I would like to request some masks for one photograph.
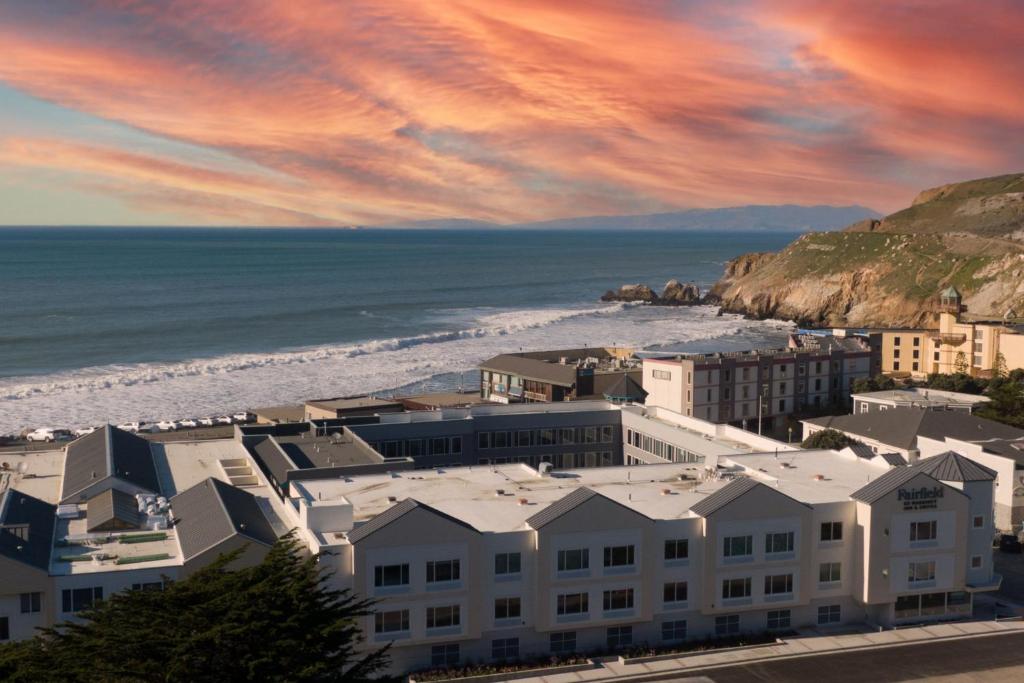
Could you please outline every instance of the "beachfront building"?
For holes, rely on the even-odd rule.
[[[314,550],[327,552],[335,584],[379,601],[376,613],[362,622],[370,647],[389,643],[395,672],[479,662],[620,649],[634,645],[674,645],[687,640],[814,626],[824,628],[866,623],[884,625],[970,616],[974,593],[998,588],[991,552],[993,473],[948,456],[924,466],[891,466],[885,459],[861,457],[851,451],[787,451],[735,454],[689,463],[551,471],[519,463],[291,482],[289,518]]]
[[[712,422],[755,427],[764,432],[771,431],[782,418],[805,409],[848,404],[854,380],[870,377],[872,351],[867,342],[859,337],[814,337],[807,335],[793,339],[788,349],[759,350],[727,353],[693,354],[643,358],[643,387],[648,393],[645,404]]]
[[[977,408],[989,402],[989,398],[979,395],[917,387],[909,387],[872,392],[856,393],[852,395],[854,414],[881,411],[899,407],[922,408],[930,410],[948,411],[950,410],[971,413]]]
[[[640,363],[634,356],[635,350],[631,348],[609,347],[590,348],[501,354],[480,364],[480,396],[486,400],[498,403],[540,402],[545,403],[602,398],[607,391],[617,386],[622,377],[631,377],[636,381],[640,381]]]
[[[359,396],[308,400],[304,405],[304,417],[306,421],[312,420],[333,419],[351,416],[362,416],[386,413],[401,412],[406,409],[400,400],[387,400],[365,395]]]

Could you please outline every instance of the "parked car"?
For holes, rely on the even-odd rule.
[[[215,419],[216,424],[224,424],[229,425],[233,424],[232,418],[229,416],[220,416]]]
[[[199,418],[198,423],[203,426],[214,426],[214,418],[209,417]]]
[[[231,416],[233,420],[237,423],[246,423],[252,420],[252,416],[247,412],[237,412]]]
[[[177,429],[177,426],[175,422],[166,420],[163,420],[158,422],[153,425],[153,431],[161,431],[159,432],[173,431]]]
[[[94,432],[98,428],[94,427],[84,427],[74,430],[74,437],[80,437],[85,436]]]
[[[30,442],[52,442],[56,441],[56,430],[49,428],[38,428],[28,433],[25,438]]]
[[[127,432],[136,433],[140,432],[141,426],[139,422],[129,422],[117,425],[117,428]]]
[[[196,420],[189,418],[178,421],[178,428],[182,429],[193,428],[198,427],[198,423]]]
[[[999,548],[1001,552],[1015,554],[1022,554],[1022,545],[1017,536],[1010,534],[1003,534],[1000,539]]]

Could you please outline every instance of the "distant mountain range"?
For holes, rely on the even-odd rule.
[[[694,209],[676,212],[618,216],[590,216],[513,224],[502,224],[464,219],[435,219],[385,226],[392,228],[446,229],[451,230],[518,228],[523,229],[578,230],[752,230],[801,232],[806,231],[832,231],[862,220],[880,218],[882,214],[862,206],[749,205],[714,209]]]

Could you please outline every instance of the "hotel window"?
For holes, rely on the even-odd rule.
[[[495,575],[504,575],[519,574],[521,571],[521,554],[517,552],[513,553],[499,553],[495,555]]]
[[[455,436],[450,439],[450,452],[453,454],[461,454],[462,450],[462,436]]]
[[[460,605],[449,605],[451,606],[426,607],[426,626],[428,629],[437,628],[448,628],[460,625]]]
[[[910,542],[933,541],[937,538],[937,523],[934,519],[930,521],[916,522],[911,522],[910,527]]]
[[[589,612],[589,597],[588,593],[574,593],[572,594],[561,594],[557,596],[557,615],[564,615],[585,614]]]
[[[686,620],[672,620],[662,622],[662,640],[667,641],[681,641],[686,639],[687,635],[687,627]]]
[[[893,339],[894,346],[898,346],[897,347],[901,345],[901,337],[897,336]]]
[[[974,528],[982,528],[984,525],[984,517],[979,515],[980,516],[974,516],[972,522]]]
[[[914,350],[912,354],[912,358],[916,360],[917,359],[919,359],[919,352],[918,350]]]
[[[779,412],[785,412],[785,401],[784,399],[780,399],[778,404],[778,408]]]
[[[707,391],[707,400],[708,402],[712,402],[712,391],[713,390],[709,389]]]
[[[770,595],[791,594],[793,591],[793,578],[792,574],[786,574],[782,575],[769,575],[764,577],[764,591],[765,595]]]
[[[794,551],[794,532],[784,532],[782,533],[772,533],[766,534],[765,541],[765,550],[766,554],[790,553]]]
[[[571,653],[576,651],[576,632],[571,631],[569,632],[561,632],[551,633],[549,639],[549,646],[552,653]]]
[[[375,567],[375,578],[374,583],[375,587],[381,587],[409,585],[409,564],[401,564],[399,565],[379,565]]]
[[[725,615],[715,617],[715,636],[722,636],[737,635],[740,631],[740,624],[739,615]]]
[[[664,542],[664,560],[679,560],[688,558],[688,539],[671,539]]]
[[[631,646],[633,642],[633,637],[632,626],[617,626],[607,628],[606,633],[606,642],[609,649],[616,649]]]
[[[674,603],[679,603],[686,602],[688,598],[688,593],[687,582],[672,582],[664,584],[663,593],[663,600],[665,604]]]
[[[786,382],[780,382],[779,387],[779,393],[784,394],[786,393],[786,388],[787,386]]]
[[[723,552],[725,557],[746,557],[752,555],[752,535],[743,536],[725,537]]]
[[[915,362],[912,363],[912,370],[914,371],[918,371],[919,369],[919,363],[915,361]]]
[[[893,351],[893,356],[895,359],[899,359],[900,357],[900,351],[901,350],[897,349]]]
[[[586,444],[592,444],[597,443],[597,427],[586,427],[584,430],[584,438],[583,442]]]
[[[766,629],[773,630],[788,628],[791,626],[791,614],[790,610],[773,610],[767,612]]]
[[[940,352],[936,351],[935,351],[933,355],[933,360],[936,362],[940,361]]]
[[[378,612],[375,613],[375,634],[409,631],[409,609]]]
[[[908,573],[907,580],[909,584],[935,582],[935,561],[924,561],[922,562],[912,562],[908,563]]]
[[[604,567],[610,567],[631,566],[635,564],[635,546],[631,545],[626,546],[604,547]]]
[[[634,590],[630,588],[626,589],[611,590],[603,592],[603,607],[604,611],[612,611],[630,609],[634,608]]]
[[[722,585],[722,599],[728,599],[746,598],[751,596],[751,578],[747,577],[748,578],[730,579],[723,580]]]
[[[571,428],[563,428],[559,430],[559,444],[570,445],[575,444],[575,429]]]
[[[750,378],[749,377],[750,368],[746,367],[742,368],[742,380],[746,381]]]
[[[840,605],[831,605],[827,606],[822,606],[818,608],[818,617],[817,624],[822,625],[841,622],[841,609]]]
[[[494,611],[494,618],[497,620],[516,619],[521,616],[521,597],[507,597],[505,598],[499,598],[495,600]]]
[[[497,448],[505,448],[511,446],[511,432],[504,431],[493,432],[492,440],[493,438],[492,447]]]
[[[656,370],[652,370],[652,376],[654,379],[665,380],[671,380],[671,372],[662,370],[658,370],[654,369]]]
[[[982,556],[971,556],[971,568],[975,569],[982,568],[983,564]]]
[[[575,571],[589,569],[589,549],[579,549],[559,550],[557,554],[557,567],[558,571]]]
[[[78,612],[93,607],[95,603],[103,599],[103,591],[102,587],[95,587],[91,588],[65,589],[62,592],[62,611],[65,613],[71,613]]]
[[[554,429],[540,429],[540,441],[541,445],[555,445],[555,433]]]
[[[819,565],[819,583],[837,583],[841,581],[841,562],[826,562]]]
[[[32,592],[30,593],[24,593],[20,594],[20,610],[22,614],[33,613],[37,613],[41,612],[41,592]]]
[[[894,371],[899,371],[900,367],[900,365],[899,361],[894,361],[893,366]]]
[[[918,337],[913,337],[912,342],[914,347],[918,347],[920,344],[920,338]]]
[[[499,660],[514,659],[519,657],[519,638],[506,638],[502,639],[496,639],[492,640],[492,659]]]
[[[820,542],[830,542],[843,540],[842,521],[837,521],[835,522],[826,522],[821,524],[820,533]]]
[[[431,665],[435,667],[452,667],[457,665],[460,659],[460,646],[457,644],[445,644],[432,646],[431,653]]]
[[[490,433],[486,432],[480,432],[478,435],[478,449],[486,449],[490,448],[490,444],[491,442],[490,437]]]
[[[601,427],[601,443],[613,443],[613,427],[610,425],[606,425]]]
[[[454,558],[453,560],[435,561],[430,561],[426,563],[426,579],[427,583],[438,583],[458,581],[460,578],[460,560]]]
[[[983,360],[982,355],[978,354],[974,354],[973,361],[974,366],[978,367],[982,366],[983,362]]]

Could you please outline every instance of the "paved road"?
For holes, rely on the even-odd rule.
[[[643,680],[690,681],[698,677],[711,679],[716,683],[785,682],[828,683],[890,683],[938,677],[951,681],[1024,681],[1024,633],[1009,634],[888,648],[862,652],[830,654],[696,671],[690,676],[668,673]]]

